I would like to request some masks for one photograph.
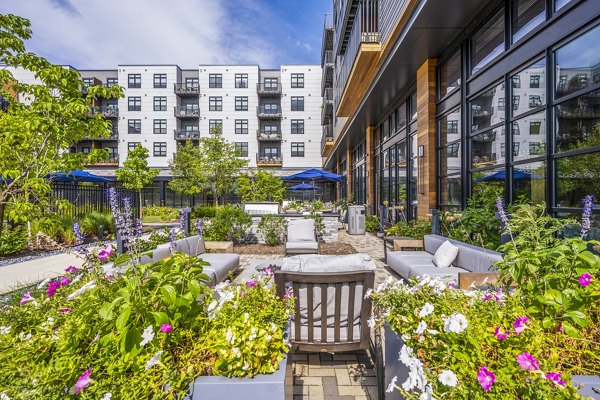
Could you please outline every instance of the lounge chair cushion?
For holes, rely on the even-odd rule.
[[[182,252],[191,256],[195,256],[204,253],[205,249],[204,240],[202,236],[196,235],[194,236],[188,237],[175,241],[175,246],[174,250],[177,252]]]
[[[287,250],[313,250],[317,253],[319,245],[316,241],[309,242],[311,241],[299,241],[297,242],[287,242],[286,241],[285,246]]]
[[[234,272],[239,268],[240,262],[240,257],[238,254],[226,253],[205,253],[200,256],[201,259],[209,263],[211,265],[203,267],[203,272],[209,276],[209,285],[214,285],[225,280],[230,272]]]
[[[376,270],[376,266],[374,260],[367,254],[354,254],[339,256],[305,255],[301,255],[285,258],[282,263],[282,271],[303,272],[343,272],[365,270]]]
[[[315,223],[313,219],[304,219],[300,220],[294,220],[290,221],[287,231],[287,241],[292,242],[310,242],[315,241]]]

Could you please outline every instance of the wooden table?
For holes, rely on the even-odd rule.
[[[234,251],[234,246],[233,242],[229,241],[205,241],[205,248],[208,250],[215,250],[215,252],[220,253],[233,253]]]

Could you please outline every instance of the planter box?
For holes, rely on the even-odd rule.
[[[266,375],[258,375],[252,378],[229,378],[221,376],[205,376],[196,378],[191,387],[190,400],[225,400],[229,399],[242,400],[284,400],[286,397],[286,376],[291,377],[291,369],[290,374],[286,374],[288,363],[290,357],[286,356],[279,364],[279,368],[275,373]],[[291,392],[292,384],[290,381],[287,389]]]
[[[400,335],[393,331],[387,323],[384,325],[384,388],[388,388],[387,387],[395,375],[397,378],[397,386],[401,385],[408,378],[409,368],[399,360],[399,353],[404,343]],[[396,389],[390,393],[385,392],[385,400],[403,400],[404,396]]]

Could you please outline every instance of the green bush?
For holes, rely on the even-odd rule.
[[[58,242],[65,244],[74,244],[75,238],[72,232],[72,225],[74,221],[71,216],[61,216],[51,213],[49,213],[41,218],[32,221],[31,227],[32,235],[35,236],[40,232]]]
[[[282,242],[286,231],[287,225],[285,218],[280,216],[270,214],[268,215],[264,215],[262,216],[258,226],[258,231],[264,236],[265,242],[269,245],[274,246]]]
[[[309,204],[309,208],[311,212],[319,212],[323,210],[324,210],[324,206],[323,202],[319,201],[314,201]]]
[[[178,216],[178,210],[170,207],[162,206],[149,206],[143,208],[143,217],[160,217],[162,221],[170,221],[177,220]]]
[[[218,241],[231,240],[238,243],[244,240],[248,235],[250,227],[252,223],[252,219],[250,215],[240,208],[227,205],[218,208],[215,216],[205,228],[203,234],[204,238],[209,241]]]
[[[214,218],[216,214],[216,208],[213,206],[200,206],[202,207],[198,207],[194,208],[191,214],[191,218],[195,219],[200,218],[204,219],[205,218]]]
[[[373,233],[378,231],[380,227],[380,221],[378,216],[372,215],[368,215],[366,218],[365,224],[365,228],[367,232]]]
[[[0,235],[0,256],[3,256],[17,253],[25,249],[27,242],[27,237],[25,231],[21,228],[10,229],[6,226]]]
[[[421,219],[412,220],[407,223],[401,222],[394,225],[386,231],[386,236],[403,236],[412,238],[417,239],[423,239],[424,236],[431,233],[431,222],[427,220]]]
[[[105,234],[108,233],[112,234],[116,233],[115,221],[112,215],[108,213],[103,213],[94,211],[85,215],[81,221],[81,228],[83,233],[87,236],[97,236],[98,230],[100,226],[102,226]]]

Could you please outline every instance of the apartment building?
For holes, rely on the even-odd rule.
[[[347,176],[347,184],[341,187],[339,195],[377,208],[382,204],[388,204],[409,218],[424,217],[431,208],[454,210],[464,208],[471,195],[481,187],[492,185],[503,187],[506,200],[511,201],[523,196],[535,202],[545,201],[551,213],[564,214],[581,211],[581,199],[588,194],[600,195],[600,96],[600,2],[592,0],[479,0],[443,1],[405,0],[333,0],[333,14],[325,17],[322,51],[323,80],[322,151],[324,167]]]
[[[250,167],[268,168],[283,176],[321,165],[320,139],[321,135],[321,67],[317,65],[283,65],[278,69],[262,69],[257,65],[200,65],[198,69],[183,69],[174,65],[119,65],[116,70],[80,70],[84,85],[81,92],[86,93],[88,87],[98,85],[121,85],[126,95],[120,99],[100,99],[93,111],[103,114],[112,124],[112,134],[107,138],[88,138],[72,147],[73,152],[89,152],[93,148],[106,148],[109,152],[109,159],[98,164],[86,166],[92,172],[112,176],[116,168],[123,163],[129,150],[140,144],[150,150],[149,166],[162,169],[160,176],[164,180],[170,176],[168,166],[179,146],[188,141],[195,141],[218,130],[242,152],[243,157],[248,159]],[[26,71],[15,70],[14,75],[17,80],[33,81]]]

